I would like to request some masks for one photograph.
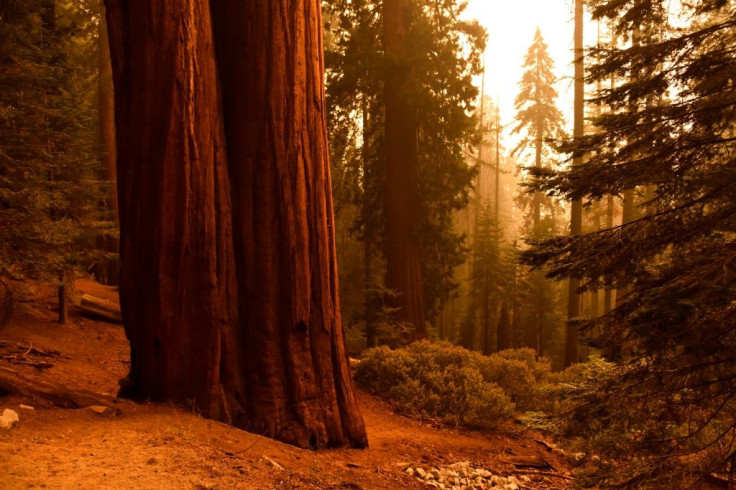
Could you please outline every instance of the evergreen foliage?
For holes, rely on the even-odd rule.
[[[512,153],[523,159],[531,157],[540,159],[544,162],[546,167],[550,167],[557,155],[556,149],[552,146],[554,141],[564,136],[564,121],[556,101],[558,94],[554,86],[558,79],[554,72],[554,63],[548,52],[548,48],[539,29],[537,29],[532,44],[529,48],[523,64],[524,71],[519,84],[519,92],[515,100],[515,104],[517,124],[513,129],[513,133],[522,133],[523,137],[514,149]]]
[[[558,80],[553,71],[553,63],[539,28],[522,64],[524,69],[515,103],[517,124],[512,132],[523,135],[512,153],[518,156],[525,165],[519,168],[522,175],[522,185],[528,184],[530,179],[529,172],[535,169],[554,169],[558,167],[558,155],[554,142],[564,137],[564,120],[557,106],[557,92],[554,85]],[[554,339],[561,337],[559,330],[562,320],[560,308],[560,289],[558,284],[545,278],[543,272],[522,270],[518,281],[520,301],[526,306],[519,314],[517,324],[522,345],[534,348],[541,355],[551,357],[555,350]],[[558,228],[557,218],[562,215],[562,209],[558,199],[540,192],[522,193],[516,197],[516,202],[524,212],[523,234],[527,239],[534,240],[554,235]]]
[[[592,396],[580,411],[627,429],[622,438],[603,447],[604,454],[626,463],[604,475],[606,484],[624,486],[647,485],[669,486],[676,482],[721,478],[733,484],[736,458],[736,383],[736,312],[733,299],[736,295],[736,201],[732,195],[736,177],[736,70],[736,10],[732,1],[686,1],[677,13],[664,0],[591,1],[593,17],[611,21],[619,38],[636,41],[623,47],[597,46],[587,82],[619,80],[614,87],[600,90],[593,103],[607,105],[614,110],[593,120],[599,131],[564,146],[565,151],[586,153],[586,164],[560,172],[538,169],[536,189],[573,199],[597,200],[635,188],[649,192],[637,219],[618,227],[575,237],[559,237],[542,241],[525,256],[528,264],[547,265],[552,276],[581,278],[588,289],[604,286],[628,291],[610,317],[612,328],[607,340],[607,355],[620,360],[634,359]]]
[[[501,302],[504,298],[509,296],[512,270],[510,261],[506,260],[509,256],[500,227],[495,218],[494,207],[489,200],[483,200],[476,211],[478,213],[471,258],[472,262],[471,288],[467,323],[463,327],[470,330],[464,333],[461,340],[463,346],[472,350],[477,345],[483,354],[489,354],[497,349],[496,333]]]
[[[464,238],[453,229],[453,212],[466,206],[475,169],[466,163],[464,147],[477,139],[473,105],[477,95],[471,76],[480,71],[480,54],[485,42],[485,32],[476,21],[460,20],[465,4],[453,0],[434,2],[415,0],[411,30],[412,70],[419,83],[406,95],[417,112],[420,179],[416,183],[420,201],[421,224],[413,232],[419,237],[426,309],[430,315],[446,300],[454,287],[453,270],[465,260]],[[385,226],[383,222],[385,163],[383,139],[382,75],[391,63],[383,57],[381,4],[373,0],[335,0],[323,3],[329,41],[326,55],[328,119],[337,205],[349,203],[358,207],[358,215],[353,227],[361,240],[367,240],[381,258],[385,246]]]
[[[98,163],[96,96],[96,14],[92,7],[83,2],[56,3],[49,0],[5,1],[0,6],[0,227],[0,273],[17,277],[54,275],[75,265],[88,265],[90,258],[85,258],[81,245],[107,226],[99,205],[105,185],[98,180]]]

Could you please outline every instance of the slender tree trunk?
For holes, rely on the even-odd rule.
[[[500,212],[500,164],[501,160],[500,153],[500,107],[499,109],[500,100],[497,99],[496,110],[495,133],[496,131],[495,146],[495,159],[496,163],[495,168],[495,217],[496,225],[501,231]]]
[[[532,214],[532,222],[533,226],[532,231],[533,236],[538,237],[540,220],[541,218],[541,207],[542,195],[539,191],[533,193]],[[542,165],[542,156],[543,142],[541,133],[538,129],[538,134],[535,143],[535,169],[541,169]]]
[[[575,50],[574,115],[574,138],[581,138],[584,133],[584,86],[583,15],[583,0],[575,0],[575,25],[574,46]],[[564,365],[568,366],[579,361],[579,352],[578,327],[574,320],[580,316],[580,280],[571,278],[569,282],[568,297],[568,322],[566,330],[566,341]],[[572,201],[571,214],[571,228],[570,232],[572,236],[582,234],[582,203],[580,199]],[[582,165],[584,156],[579,152],[573,155],[573,165]]]
[[[121,297],[124,325],[131,344],[131,366],[127,394],[189,404],[206,415],[301,446],[364,445],[368,444],[349,373],[338,304],[333,218],[326,143],[320,11],[318,1],[264,2],[217,1],[213,17],[207,0],[107,0],[108,22],[115,83],[122,268]]]
[[[114,93],[107,24],[104,14],[104,2],[100,1],[100,9],[101,15],[98,27],[98,111],[101,165],[104,172],[104,179],[108,181],[110,186],[106,201],[106,209],[111,220],[118,221],[118,202],[116,179],[115,117],[114,108]],[[104,284],[113,285],[119,285],[120,265],[119,255],[111,258],[106,257],[100,263],[96,264],[94,271],[97,280]],[[106,234],[97,235],[97,248],[109,253],[119,253],[119,239]]]
[[[66,274],[63,272],[59,272],[58,278],[59,280],[57,291],[58,299],[58,305],[59,309],[58,314],[58,323],[62,325],[67,324],[68,320],[68,295],[66,289]]]
[[[614,196],[609,194],[607,198],[606,217],[606,226],[609,230],[613,228],[614,218]],[[613,289],[606,286],[604,294],[604,315],[608,316],[612,310],[614,305],[613,298]],[[615,48],[617,43],[615,34],[612,24],[609,29],[611,37],[610,41],[611,49]],[[605,326],[605,333],[607,336],[610,332],[610,319],[608,319]],[[615,87],[615,79],[613,74],[610,79],[610,87],[612,91]],[[610,111],[614,111],[612,107]]]
[[[106,173],[105,178],[112,183],[110,196],[109,209],[116,220],[118,210],[116,186],[116,158],[115,133],[114,93],[107,27],[107,23],[103,15],[99,22],[98,67],[99,67],[98,82],[100,140],[102,148],[102,163]],[[104,4],[101,8],[104,14]]]
[[[601,205],[600,201],[596,201],[592,206],[593,224],[593,231],[599,231],[601,228]],[[591,292],[591,316],[596,319],[599,315],[599,302],[600,304],[599,295],[599,289],[597,288]]]
[[[511,348],[513,347],[511,322],[510,322],[507,302],[504,300],[501,307],[497,329],[497,350],[500,351]]]
[[[622,215],[622,226],[635,220],[637,215],[635,199],[636,189],[634,188],[623,190]],[[637,48],[641,42],[641,31],[639,26],[635,23],[632,34],[632,45]],[[617,306],[622,303],[627,293],[628,288],[622,287],[617,290],[616,301]],[[634,101],[630,99],[629,104],[629,108],[632,112],[636,110],[636,105]],[[640,0],[634,0],[635,7],[639,5]]]
[[[365,327],[366,347],[371,348],[377,346],[376,329],[376,323],[379,315],[378,306],[375,300],[377,283],[374,279],[374,264],[373,257],[374,253],[373,238],[372,232],[364,230],[363,238],[364,252],[364,313]],[[363,94],[361,99],[362,121],[362,142],[361,155],[364,168],[366,168],[369,157],[368,146],[369,132],[371,121],[370,112],[371,108],[366,94]],[[366,179],[364,174],[364,185]]]
[[[383,2],[384,38],[385,54],[390,66],[384,84],[386,164],[385,198],[384,209],[386,222],[387,258],[386,286],[400,294],[396,299],[399,319],[413,325],[415,339],[426,338],[426,329],[423,291],[423,282],[419,246],[416,236],[418,215],[417,179],[418,175],[417,122],[410,95],[413,75],[410,65],[409,47],[411,42],[409,31],[411,20],[411,2],[407,0],[395,0]]]

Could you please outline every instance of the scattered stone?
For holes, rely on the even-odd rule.
[[[277,462],[270,458],[264,455],[265,456],[262,456],[265,461],[275,468],[281,470],[285,470],[285,468]]]
[[[32,406],[22,404],[20,404],[19,407],[22,410],[33,411],[36,409]]]
[[[397,464],[407,474],[416,478],[426,485],[435,488],[458,490],[487,490],[491,489],[502,490],[521,490],[532,481],[528,476],[524,476],[520,479],[513,475],[506,478],[499,475],[494,475],[488,469],[474,466],[467,462],[461,462],[442,467],[434,467],[430,468],[407,464]]]
[[[19,418],[18,413],[13,410],[9,409],[5,409],[0,417],[0,428],[9,429],[19,422]]]
[[[105,406],[89,406],[88,409],[93,412],[101,416],[106,416],[111,415],[115,413],[115,409],[111,407]]]

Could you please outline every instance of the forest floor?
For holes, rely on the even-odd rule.
[[[18,287],[22,290],[11,322],[0,330],[0,376],[16,373],[18,379],[67,392],[89,393],[112,400],[102,415],[87,407],[62,408],[63,402],[29,392],[18,395],[0,387],[0,414],[7,408],[19,413],[19,423],[11,429],[0,429],[0,489],[47,488],[144,488],[148,489],[313,488],[425,488],[426,484],[405,472],[407,465],[429,469],[466,461],[473,467],[487,469],[495,475],[518,477],[521,488],[570,488],[569,467],[562,456],[550,450],[540,435],[517,427],[502,435],[443,427],[394,414],[383,401],[361,391],[358,395],[368,432],[370,447],[364,450],[341,449],[318,451],[302,450],[201,417],[183,407],[154,403],[138,404],[113,398],[118,387],[117,381],[127,373],[130,355],[122,326],[83,318],[73,308],[67,325],[56,324],[56,293],[50,288],[29,283]],[[93,295],[115,297],[115,290],[82,280],[76,287]],[[548,462],[548,468],[540,471],[526,467],[519,461]]]

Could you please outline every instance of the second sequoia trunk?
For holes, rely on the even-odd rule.
[[[124,325],[131,344],[130,394],[190,404],[212,417],[302,446],[364,445],[368,444],[349,373],[338,304],[334,237],[322,85],[321,21],[318,0],[260,2],[218,1],[211,13],[209,1],[107,0],[117,110],[118,168],[122,256],[121,295]]]
[[[398,309],[398,319],[412,325],[414,339],[426,338],[427,334],[425,319],[422,273],[419,246],[416,235],[418,202],[417,189],[418,166],[417,131],[416,112],[412,106],[411,87],[413,82],[409,48],[410,44],[411,2],[407,0],[385,1],[383,5],[385,55],[387,59],[386,76],[384,85],[386,168],[384,209],[386,224],[386,255],[387,263],[386,286],[399,294],[393,302]]]

